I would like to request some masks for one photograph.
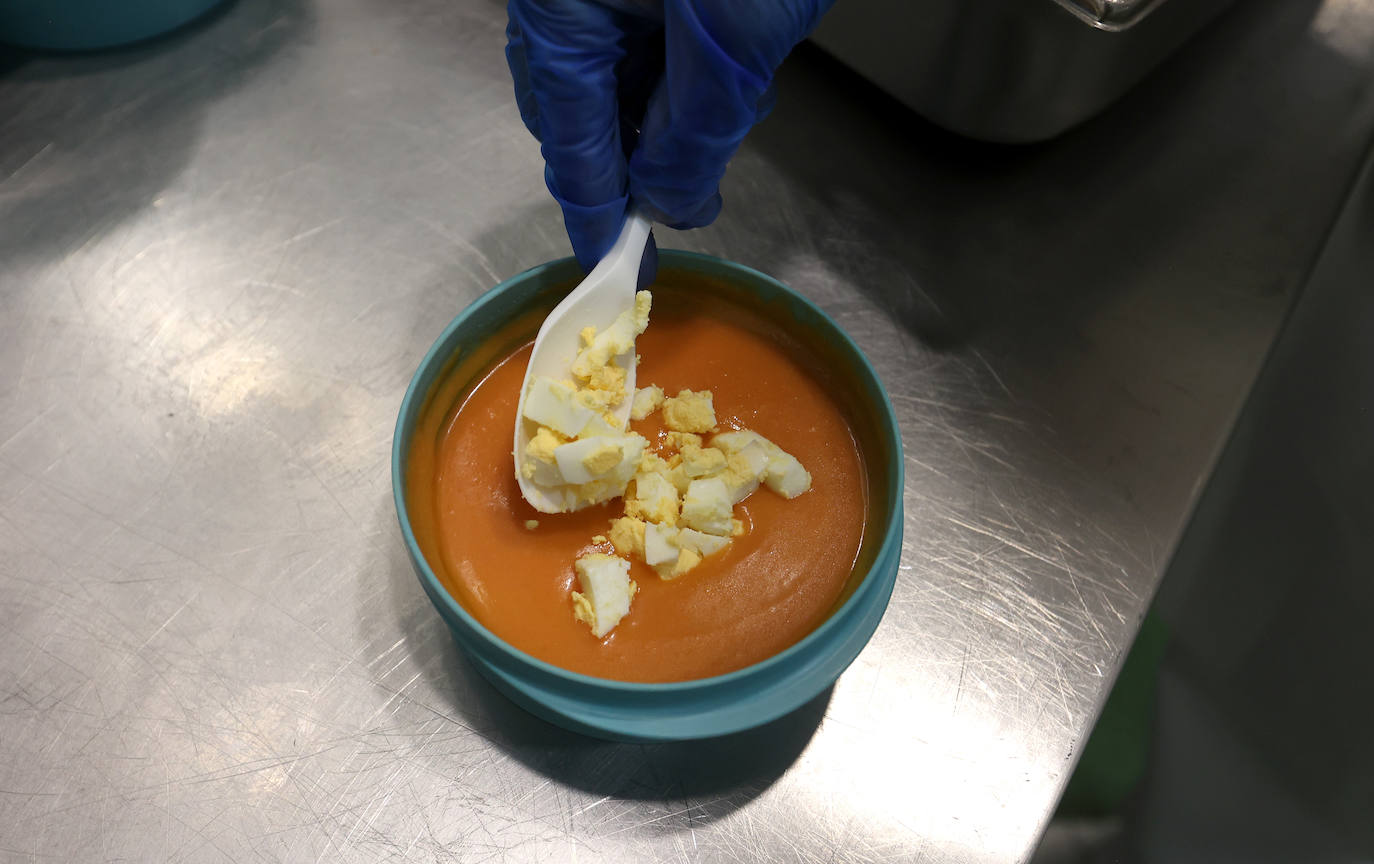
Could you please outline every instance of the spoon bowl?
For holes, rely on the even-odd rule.
[[[524,419],[525,403],[531,381],[538,377],[547,377],[559,381],[571,378],[571,367],[581,347],[580,334],[587,325],[595,326],[599,332],[610,326],[620,314],[633,306],[640,269],[651,227],[649,219],[639,212],[631,212],[613,247],[580,284],[550,312],[537,334],[522,386],[515,425],[513,458],[515,475],[522,495],[528,503],[540,512],[552,514],[569,511],[561,490],[543,488],[524,476],[521,470],[521,457],[530,439],[530,422]],[[635,351],[616,355],[615,362],[626,371],[626,398],[611,409],[623,429],[628,419],[636,381]]]

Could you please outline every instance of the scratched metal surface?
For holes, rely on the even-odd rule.
[[[495,694],[457,654],[406,565],[389,497],[388,448],[407,377],[444,323],[494,281],[567,251],[557,212],[544,195],[537,148],[518,123],[503,62],[500,2],[241,0],[208,22],[166,41],[105,57],[3,58],[0,76],[0,859],[17,861],[536,860],[1014,861],[1029,853],[1154,587],[1198,486],[1323,235],[1374,121],[1368,66],[1374,12],[1355,0],[1243,3],[1113,111],[1055,143],[1017,151],[964,144],[890,112],[813,54],[798,55],[781,74],[782,104],[744,148],[726,181],[727,210],[712,229],[659,240],[736,259],[782,277],[835,315],[874,359],[900,414],[907,452],[907,540],[893,605],[872,643],[829,694],[769,727],[718,741],[630,747],[582,739],[533,720]]]

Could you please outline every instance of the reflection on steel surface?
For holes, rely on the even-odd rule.
[[[1125,30],[1135,25],[1163,4],[1164,0],[1054,0],[1057,4],[1093,26],[1112,31]]]
[[[963,135],[1000,143],[1046,141],[1094,116],[1118,100],[1234,1],[1230,0],[1055,0],[941,0],[913,3],[902,0],[849,0],[834,7],[811,38],[822,48],[930,121]]]
[[[736,259],[786,280],[834,315],[872,357],[901,414],[908,461],[906,552],[892,605],[874,640],[828,696],[760,731],[687,746],[620,746],[582,739],[537,722],[496,695],[458,655],[408,569],[390,503],[387,452],[401,394],[422,353],[455,312],[501,278],[568,251],[559,215],[545,193],[538,150],[519,122],[503,62],[501,3],[243,0],[209,22],[166,41],[111,56],[0,60],[0,608],[0,856],[20,860],[334,860],[466,859],[1008,861],[1024,856],[1049,813],[1211,460],[1340,198],[1374,121],[1368,64],[1306,35],[1314,4],[1256,0],[1117,109],[1051,146],[1022,150],[975,147],[883,116],[804,57],[783,72],[780,105],[732,165],[717,226],[659,240]]]

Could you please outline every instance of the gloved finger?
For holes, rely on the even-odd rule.
[[[736,0],[674,0],[691,11],[702,35],[714,42],[722,54],[757,78],[769,80],[790,51],[815,28],[835,0],[754,0],[748,3],[740,3]]]
[[[628,209],[629,198],[626,193],[600,205],[580,205],[564,199],[557,188],[557,183],[550,166],[546,165],[545,172],[546,184],[559,204],[563,213],[565,227],[576,258],[584,272],[590,272],[612,247],[624,224]]]
[[[628,159],[637,143],[648,102],[663,74],[664,64],[664,45],[662,21],[654,19],[640,21],[627,33],[624,57],[616,69],[622,150]]]
[[[563,209],[564,221],[575,252],[584,269],[589,269],[610,249],[623,223],[628,203],[627,168],[620,141],[615,68],[624,56],[623,39],[626,14],[583,0],[510,0],[508,33],[516,34],[516,48],[508,54],[519,97],[522,81],[529,94],[528,105],[522,103],[522,116],[542,145],[548,188]]]
[[[507,44],[505,53],[514,85],[517,105],[524,125],[537,140],[541,138],[538,123],[538,111],[530,84],[527,60],[525,54],[523,35],[516,20],[512,17],[508,22],[506,33]]]
[[[664,0],[665,72],[647,107],[639,143],[628,164],[630,195],[655,218],[677,228],[699,227],[713,221],[722,206],[718,183],[748,130],[772,108],[772,78],[777,67],[796,44],[809,33],[834,0],[757,0],[748,4],[722,0]]]

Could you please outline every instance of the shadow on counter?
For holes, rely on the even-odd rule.
[[[1269,172],[1300,168],[1311,155],[1306,132],[1283,128],[1298,103],[1321,102],[1333,111],[1347,82],[1336,58],[1301,37],[1323,6],[1320,0],[1237,3],[1103,113],[1049,142],[1017,146],[978,142],[935,127],[810,43],[799,47],[778,73],[779,106],[746,140],[740,156],[759,159],[786,179],[767,188],[727,188],[726,211],[743,197],[788,197],[795,211],[840,215],[837,236],[822,238],[813,254],[898,316],[919,339],[936,349],[956,348],[989,332],[1045,338],[1073,332],[1123,294],[1144,290],[1160,296],[1178,271],[1204,271],[1216,282],[1237,281],[1225,273],[1242,268],[1255,293],[1294,291],[1302,274],[1282,265],[1299,245],[1306,260],[1320,241],[1301,228],[1306,210],[1292,207],[1291,197],[1316,195],[1323,186],[1272,178]],[[1278,55],[1310,52],[1299,78],[1263,73]],[[789,249],[761,250],[776,259],[750,263],[770,273],[782,270]],[[1239,256],[1217,257],[1219,250],[1239,247],[1263,260],[1255,265]],[[853,249],[877,244],[884,254],[858,257]],[[901,272],[880,271],[877,263],[902,261]]]
[[[300,40],[314,28],[314,14],[306,0],[232,0],[198,20],[167,34],[126,47],[91,53],[41,53],[0,46],[0,177],[5,193],[0,199],[0,260],[59,258],[147,207],[182,173],[200,142],[203,117],[210,104],[231,94],[249,77],[280,58],[284,47]]]
[[[397,630],[408,635],[414,658],[433,689],[445,697],[445,704],[429,706],[532,770],[561,784],[592,795],[635,801],[656,801],[674,806],[658,825],[663,830],[687,829],[728,816],[764,792],[790,768],[807,746],[823,721],[833,687],[790,714],[756,728],[725,736],[694,741],[655,743],[622,743],[597,739],[562,729],[528,713],[496,690],[461,652],[420,586],[398,537],[385,561],[380,561],[390,585]],[[378,522],[396,523],[394,508],[388,496]]]

